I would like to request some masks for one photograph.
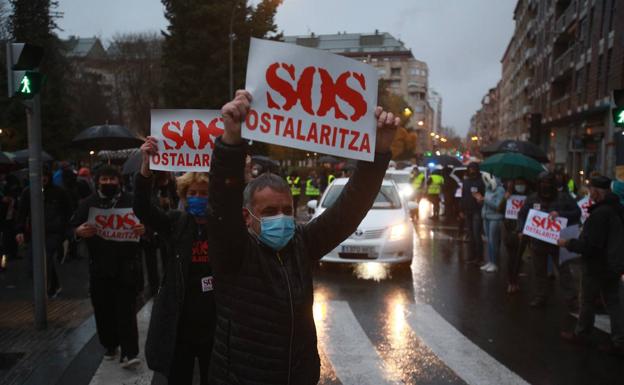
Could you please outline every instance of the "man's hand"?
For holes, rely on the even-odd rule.
[[[378,106],[375,111],[375,116],[377,120],[377,125],[376,144],[375,151],[379,153],[385,153],[389,152],[398,127],[400,123],[400,118],[395,116],[390,112],[383,111],[383,108]]]
[[[142,224],[138,224],[133,227],[133,231],[136,235],[141,236],[143,236],[145,233],[145,226]]]
[[[557,241],[557,245],[560,247],[566,247],[568,242],[568,241],[564,239],[560,239]]]
[[[150,156],[154,155],[158,153],[158,147],[156,137],[148,136],[143,144],[140,148],[142,155],[141,175],[148,178],[153,174],[149,168],[149,162]]]
[[[80,237],[81,238],[90,238],[96,235],[97,231],[96,227],[93,225],[89,223],[83,223],[77,228],[76,228],[75,232],[76,236]]]
[[[549,214],[549,216],[553,219],[557,219],[555,218],[559,217],[559,213],[556,211],[551,211]]]
[[[18,233],[16,236],[16,241],[18,245],[22,245],[24,243],[25,239],[24,234],[22,233]]]
[[[234,99],[223,106],[221,112],[224,122],[225,130],[221,140],[226,144],[233,145],[239,145],[242,141],[241,134],[241,124],[245,119],[250,108],[252,97],[250,93],[244,90],[238,90]]]

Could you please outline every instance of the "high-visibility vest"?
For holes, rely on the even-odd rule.
[[[295,179],[293,180],[289,175],[286,179],[288,184],[289,184],[292,196],[299,196],[301,193],[300,181],[300,177],[293,178]]]
[[[320,194],[320,192],[319,188],[314,186],[313,184],[313,180],[311,178],[307,180],[306,184],[306,188],[305,192],[306,196],[314,197],[318,197]]]
[[[424,180],[425,176],[425,174],[421,172],[415,177],[412,183],[412,188],[413,186],[414,191],[418,192],[420,189]]]
[[[568,191],[571,193],[574,193],[575,187],[575,183],[573,179],[570,179],[567,184]]]
[[[336,177],[332,174],[329,174],[327,178],[327,182],[328,186],[332,183],[335,178]]]
[[[431,175],[431,183],[428,187],[427,192],[427,194],[432,195],[437,195],[441,193],[441,188],[444,182],[444,178],[442,176],[433,174],[435,175]]]

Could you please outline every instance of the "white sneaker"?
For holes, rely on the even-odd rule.
[[[130,358],[124,357],[122,361],[120,362],[120,366],[125,369],[133,369],[142,363],[140,359],[136,357]]]
[[[490,265],[485,271],[489,273],[493,273],[498,271],[498,267],[494,264],[490,264]]]
[[[487,263],[481,266],[480,269],[480,270],[484,271],[488,271],[487,270],[492,264],[489,262],[487,262]]]

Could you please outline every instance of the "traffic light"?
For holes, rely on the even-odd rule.
[[[618,90],[613,90],[613,101],[616,106],[612,109],[613,121],[615,127],[620,127],[624,128],[624,92],[623,88]]]
[[[6,46],[7,56],[8,92],[9,97],[18,97],[24,99],[30,99],[40,92],[43,81],[42,75],[38,72],[38,68],[43,57],[43,48],[33,45],[25,43],[14,43],[8,42]]]

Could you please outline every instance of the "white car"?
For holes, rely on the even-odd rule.
[[[373,205],[355,232],[337,247],[321,259],[321,262],[344,263],[377,262],[410,264],[413,257],[414,229],[409,210],[415,208],[415,202],[408,202],[400,197],[398,189],[395,183],[389,180],[384,180]],[[327,188],[319,203],[315,200],[308,202],[308,208],[315,210],[312,220],[333,205],[343,190],[348,180],[347,178],[338,178]]]
[[[413,187],[411,182],[412,176],[411,168],[398,170],[391,168],[387,170],[385,177],[387,179],[393,180],[397,185],[400,196],[408,201],[414,198],[415,191]]]

